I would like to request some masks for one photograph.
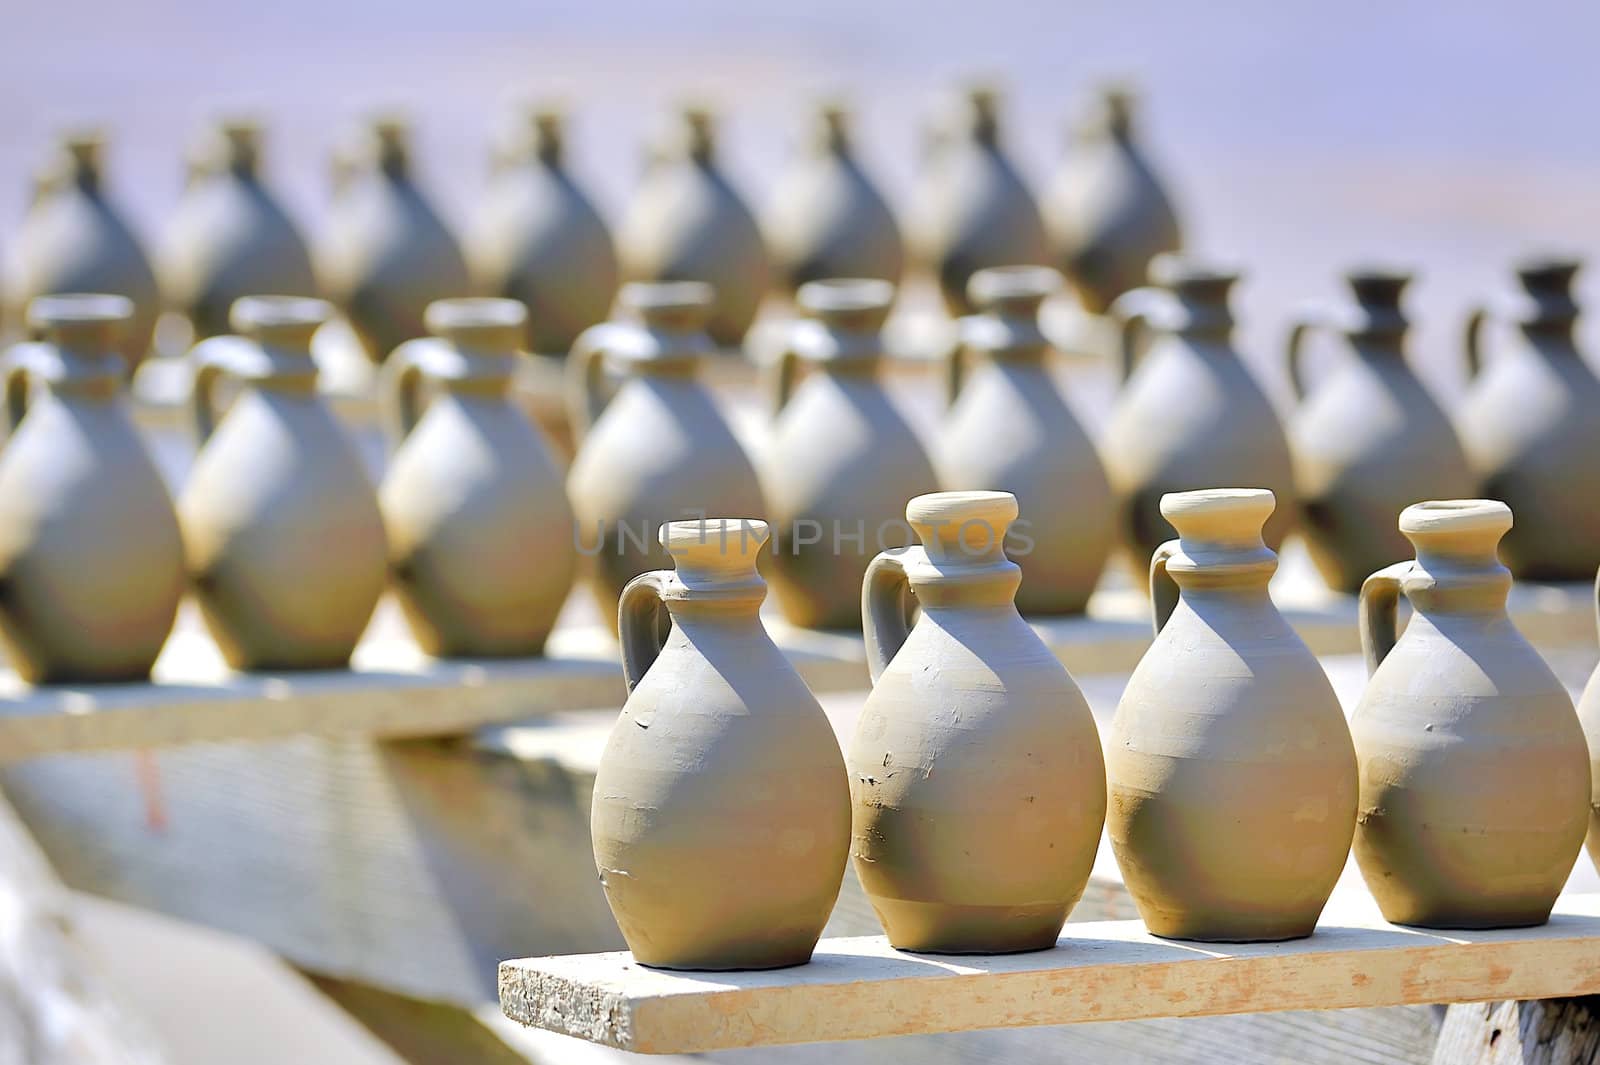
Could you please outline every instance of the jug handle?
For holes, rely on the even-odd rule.
[[[1487,308],[1480,306],[1473,309],[1467,318],[1464,334],[1464,355],[1467,371],[1467,380],[1473,380],[1478,376],[1482,367],[1482,350],[1481,346],[1483,329],[1489,317],[1489,312]]]
[[[773,365],[770,378],[769,393],[770,404],[769,413],[774,420],[780,415],[791,399],[797,382],[800,368],[799,356],[790,348],[786,346],[779,354]]]
[[[195,360],[191,394],[191,409],[197,444],[203,446],[214,433],[218,421],[214,393],[218,381],[228,374],[229,367],[222,361],[203,352]]]
[[[25,361],[11,356],[0,365],[0,380],[3,380],[5,432],[7,438],[14,433],[27,413],[32,385],[32,375]]]
[[[1415,562],[1407,561],[1389,566],[1374,573],[1365,579],[1359,594],[1359,636],[1369,677],[1375,671],[1397,642],[1397,612],[1402,579],[1414,566]]]
[[[1170,619],[1180,600],[1180,589],[1168,571],[1168,561],[1179,549],[1181,541],[1174,539],[1159,545],[1152,554],[1148,580],[1152,609],[1153,631],[1158,635]]]
[[[673,571],[662,570],[643,573],[630,580],[620,595],[618,609],[618,630],[621,649],[621,662],[627,689],[631,693],[660,654],[670,627],[670,616],[664,608],[662,594],[667,582],[673,578]]]
[[[1293,393],[1297,401],[1303,401],[1306,396],[1305,380],[1302,373],[1301,360],[1302,349],[1306,337],[1321,325],[1307,317],[1294,322],[1288,335],[1285,351],[1286,374]]]
[[[612,323],[602,323],[584,330],[576,340],[568,358],[568,375],[567,384],[568,412],[574,440],[580,441],[599,418],[608,402],[603,390],[608,331]]]
[[[863,630],[870,680],[875,683],[909,637],[914,599],[903,563],[903,551],[878,553],[869,565],[863,578],[862,601]]]
[[[954,406],[963,388],[967,373],[968,353],[966,345],[959,337],[945,349],[943,360],[944,368],[945,401],[947,409]]]
[[[1107,312],[1118,328],[1120,380],[1125,384],[1132,376],[1139,358],[1138,343],[1140,334],[1149,330],[1151,313],[1157,300],[1165,297],[1163,290],[1148,288],[1129,290],[1117,298]]]
[[[425,408],[422,390],[428,375],[408,342],[397,348],[385,362],[380,373],[378,396],[383,425],[392,447],[397,448],[411,432],[420,420]]]

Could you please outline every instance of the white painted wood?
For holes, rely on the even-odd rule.
[[[627,952],[509,961],[500,966],[500,1000],[508,1016],[524,1024],[640,1053],[678,1053],[913,1034],[1132,1019],[1557,997],[1600,993],[1600,895],[1565,898],[1549,924],[1535,929],[1434,933],[1373,923],[1322,925],[1310,939],[1280,944],[1194,944],[1156,939],[1136,921],[1069,924],[1053,951],[996,957],[943,957],[899,953],[881,937],[824,940],[811,965],[762,973],[674,973],[638,967]]]
[[[159,1065],[166,1060],[147,1025],[106,987],[92,958],[83,951],[71,928],[69,898],[9,807],[0,800],[0,1062],[22,1065]]]

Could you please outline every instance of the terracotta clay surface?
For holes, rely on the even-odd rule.
[[[122,333],[135,313],[131,302],[121,296],[69,295],[36,298],[29,307],[29,327],[44,340],[15,346],[0,360],[8,438],[0,452],[0,631],[11,666],[33,683],[132,680],[147,676],[170,632],[184,587],[182,546],[172,499],[127,410],[121,393],[127,365],[120,356]]]
[[[396,446],[378,496],[388,538],[392,583],[419,645],[430,654],[446,656],[534,655],[541,651],[571,586],[576,559],[572,513],[565,496],[564,476],[540,431],[510,395],[527,311],[514,300],[486,298],[437,301],[428,308],[425,321],[433,337],[408,342],[395,350],[383,371],[383,386]]]
[[[1356,820],[1357,768],[1348,728],[1336,696],[1316,659],[1280,615],[1266,592],[1277,558],[1262,542],[1261,530],[1275,502],[1263,489],[1214,489],[1166,495],[1160,507],[1180,535],[1154,552],[1150,578],[1157,634],[1121,697],[1106,745],[1109,786],[1108,834],[1125,882],[1150,930],[1159,936],[1212,941],[1280,940],[1309,935],[1345,864]]]
[[[1498,500],[1420,502],[1404,509],[1397,524],[1416,547],[1416,561],[1395,564],[1370,576],[1361,592],[1362,638],[1371,678],[1350,721],[1360,769],[1360,808],[1353,850],[1369,887],[1386,918],[1397,923],[1444,928],[1482,928],[1539,924],[1546,920],[1582,846],[1589,816],[1590,770],[1584,735],[1564,686],[1511,623],[1504,608],[1512,577],[1496,556],[1496,546],[1512,525],[1512,511]],[[1403,634],[1396,640],[1398,596],[1403,592],[1415,611]]]
[[[1571,293],[1579,262],[1560,258],[1524,260],[1516,270],[1522,292],[1474,315],[1469,322],[1465,353],[1472,382],[1456,414],[1458,427],[1471,464],[1482,481],[1482,494],[1506,502],[1516,515],[1516,524],[1501,543],[1501,556],[1517,578],[1535,580],[1587,580],[1600,562],[1600,461],[1600,382],[1575,345],[1574,336],[1579,309]],[[1509,342],[1485,352],[1481,327],[1494,320],[1511,326]]]
[[[164,302],[190,320],[196,341],[229,332],[229,310],[238,298],[263,294],[315,297],[318,291],[309,251],[299,232],[264,182],[261,172],[261,130],[255,123],[230,119],[212,130],[191,165],[191,176],[170,226],[159,265]]]
[[[619,268],[611,237],[601,216],[566,166],[563,115],[547,106],[529,110],[525,138],[492,177],[465,245],[475,287],[484,294],[519,300],[529,309],[520,348],[540,354],[565,355],[583,329],[606,320],[617,288]]]
[[[775,422],[762,458],[762,483],[775,531],[768,569],[778,603],[788,621],[804,627],[858,629],[861,623],[861,582],[870,560],[881,550],[907,547],[913,534],[902,518],[904,496],[933,491],[939,486],[925,449],[883,388],[881,331],[895,293],[892,284],[872,279],[812,282],[800,288],[799,304],[810,317],[796,323],[775,372]]]
[[[1587,848],[1592,861],[1600,870],[1600,666],[1597,666],[1584,691],[1578,705],[1578,712],[1589,750],[1592,788]],[[1596,577],[1597,621],[1600,621],[1600,575]]]
[[[917,267],[938,280],[947,308],[954,314],[968,313],[967,286],[972,275],[983,268],[1012,265],[1047,265],[1049,258],[1044,224],[1031,193],[1004,150],[1001,140],[998,96],[991,88],[973,88],[931,128],[923,168],[909,208],[908,243]]]
[[[1051,947],[1086,885],[1105,819],[1105,774],[1099,739],[1088,705],[1071,677],[1021,618],[1012,601],[1023,574],[1004,554],[1005,531],[1018,514],[1015,497],[1002,492],[950,492],[916,497],[905,511],[923,546],[878,555],[867,573],[862,592],[865,639],[874,686],[861,712],[847,756],[854,813],[852,852],[856,873],[893,946],[906,950],[951,953],[1000,953]],[[921,608],[914,626],[906,623],[910,601]]]
[[[638,282],[699,281],[713,286],[715,303],[705,329],[720,348],[738,348],[750,326],[768,286],[769,263],[756,220],[717,163],[712,115],[701,108],[684,108],[673,136],[655,148],[640,184],[618,227],[617,242],[624,280]]]
[[[425,335],[424,308],[437,299],[471,295],[467,267],[455,239],[417,184],[411,171],[409,126],[401,119],[383,118],[374,121],[360,152],[341,165],[329,223],[318,250],[317,266],[323,289],[344,314],[368,357],[379,363],[401,342]]]
[[[147,356],[161,305],[156,276],[135,234],[107,193],[103,162],[104,139],[93,131],[66,134],[37,181],[36,195],[9,250],[5,291],[7,315],[14,322],[24,321],[28,302],[40,295],[89,293],[121,295],[132,302],[131,316],[118,348],[130,371]]]
[[[840,891],[849,844],[849,793],[839,747],[820,705],[765,631],[757,614],[766,590],[755,563],[768,531],[760,521],[711,519],[665,524],[659,538],[677,569],[643,574],[628,585],[619,608],[622,659],[630,694],[605,747],[594,780],[591,824],[595,858],[607,900],[636,961],[649,966],[691,969],[761,969],[799,964],[808,961]],[[671,630],[661,639],[663,615],[670,614]]]
[[[1356,306],[1331,314],[1302,318],[1291,330],[1286,354],[1290,380],[1302,403],[1288,424],[1301,528],[1314,562],[1331,589],[1357,593],[1369,573],[1409,556],[1410,546],[1396,524],[1401,509],[1429,496],[1460,497],[1476,492],[1477,483],[1447,415],[1407,365],[1404,345],[1408,326],[1400,300],[1411,278],[1406,273],[1366,268],[1346,275]],[[1342,335],[1350,350],[1320,382],[1309,388],[1300,362],[1304,337],[1320,328]]]
[[[387,545],[375,493],[351,438],[316,392],[317,370],[309,349],[312,334],[333,312],[324,301],[284,297],[251,297],[235,304],[231,322],[241,335],[210,338],[194,348],[194,409],[201,446],[178,507],[195,598],[223,655],[235,670],[334,668],[346,665],[385,587]],[[238,394],[219,421],[212,392],[223,378],[238,383]]]
[[[1044,198],[1044,210],[1055,256],[1086,311],[1102,314],[1118,296],[1144,284],[1150,262],[1159,254],[1178,251],[1183,241],[1172,202],[1136,140],[1133,113],[1136,102],[1127,90],[1115,87],[1104,89],[1073,129],[1067,153]]]
[[[1153,288],[1135,290],[1119,298],[1111,313],[1123,323],[1123,389],[1101,441],[1101,452],[1120,504],[1122,540],[1131,566],[1141,575],[1152,552],[1174,534],[1160,508],[1166,493],[1193,491],[1221,483],[1271,489],[1279,504],[1265,525],[1266,546],[1277,551],[1293,523],[1293,470],[1287,439],[1273,407],[1234,347],[1229,295],[1239,276],[1175,256],[1161,256],[1152,267]],[[1138,341],[1147,330],[1152,335],[1147,352],[1138,357]]]
[[[969,286],[969,300],[983,312],[962,322],[962,342],[952,353],[948,374],[951,410],[934,439],[933,452],[942,488],[949,490],[999,489],[1016,495],[1026,524],[1008,539],[1007,554],[1023,569],[1024,579],[1015,599],[1023,615],[1082,614],[1115,544],[1116,518],[1111,488],[1095,445],[1064,400],[1051,371],[1054,352],[1037,324],[1042,303],[1061,288],[1060,275],[1045,267],[1007,267],[979,271]]]
[[[707,284],[683,282],[625,285],[618,299],[627,318],[591,328],[581,336],[569,359],[571,420],[582,438],[567,478],[568,495],[577,520],[579,549],[594,558],[593,590],[603,617],[614,617],[622,587],[636,575],[668,564],[668,557],[649,532],[667,521],[708,514],[764,515],[765,507],[755,468],[697,376],[702,360],[716,351],[703,329],[713,296]],[[613,396],[607,399],[608,373],[622,378]]]
[[[847,111],[832,103],[818,107],[808,139],[798,157],[777,181],[763,219],[763,231],[774,261],[775,284],[790,294],[808,282],[837,278],[872,278],[898,283],[905,258],[898,226],[889,207],[856,158],[849,133]]]

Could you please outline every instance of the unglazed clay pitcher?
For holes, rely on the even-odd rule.
[[[756,220],[721,170],[716,160],[713,121],[708,111],[687,107],[680,116],[679,129],[649,166],[621,222],[617,240],[623,275],[629,281],[700,281],[713,286],[716,301],[706,330],[720,348],[737,348],[749,328],[768,285],[769,262]]]
[[[93,133],[75,133],[64,137],[49,169],[39,178],[36,195],[12,247],[6,292],[14,321],[23,318],[29,301],[40,295],[84,293],[116,294],[131,300],[133,310],[118,350],[130,371],[148,354],[160,308],[160,296],[154,271],[121,212],[108,198],[102,171],[103,140]]]
[[[324,301],[289,297],[251,297],[237,302],[230,317],[241,336],[221,336],[200,343],[190,355],[195,368],[194,411],[201,447],[178,506],[194,591],[214,639],[232,668],[264,670],[344,667],[385,587],[386,551],[382,517],[355,445],[316,392],[317,369],[310,355],[311,336],[333,311]],[[238,395],[219,422],[212,393],[222,377],[238,383]]]
[[[937,490],[936,475],[920,441],[890,400],[880,378],[883,350],[879,334],[894,298],[894,286],[879,280],[833,280],[809,283],[799,290],[799,304],[812,317],[797,322],[776,370],[775,423],[762,462],[762,483],[775,529],[769,571],[780,607],[789,622],[805,627],[857,629],[861,623],[861,582],[869,562],[878,551],[909,546],[911,530],[903,523],[901,497]],[[811,368],[796,385],[802,365]]]
[[[408,126],[399,120],[383,119],[373,123],[366,158],[341,184],[317,262],[324,289],[344,313],[365,351],[373,361],[382,361],[401,342],[425,335],[423,317],[426,306],[438,299],[470,295],[467,267],[453,236],[415,183],[411,171]]]
[[[519,300],[529,308],[522,345],[530,352],[565,356],[582,330],[605,320],[618,286],[618,266],[609,231],[591,202],[574,181],[565,165],[562,114],[547,108],[536,108],[529,113],[527,144],[494,175],[466,245],[475,286],[482,293]]]
[[[190,320],[197,340],[229,332],[228,315],[233,302],[242,297],[260,294],[316,296],[317,287],[308,248],[275,197],[265,187],[260,172],[260,128],[249,122],[227,121],[214,131],[203,151],[171,225],[161,262],[161,281],[166,304]]]
[[[1275,502],[1264,489],[1216,489],[1166,495],[1160,507],[1180,536],[1155,551],[1149,572],[1157,637],[1133,673],[1119,703],[1106,746],[1109,787],[1108,834],[1124,880],[1149,930],[1158,936],[1213,941],[1264,941],[1309,936],[1344,866],[1355,825],[1358,768],[1340,704],[1316,659],[1274,607],[1266,588],[1278,562],[1260,534]]]
[[[1589,819],[1590,769],[1584,734],[1563,685],[1512,624],[1504,608],[1512,577],[1496,556],[1497,544],[1513,525],[1511,509],[1497,500],[1423,502],[1405,508],[1397,524],[1416,547],[1416,561],[1395,564],[1371,575],[1361,590],[1361,639],[1371,677],[1350,722],[1360,768],[1360,806],[1353,853],[1385,918],[1393,923],[1441,928],[1489,928],[1544,924],[1581,850]],[[1397,604],[1402,591],[1415,611],[1397,641]]]
[[[1044,210],[1054,252],[1086,311],[1102,314],[1118,296],[1145,283],[1151,261],[1159,254],[1178,251],[1182,243],[1178,221],[1167,194],[1136,141],[1133,126],[1134,98],[1123,88],[1102,90],[1091,109],[1074,129],[1069,151],[1044,200]]]
[[[1589,754],[1592,792],[1591,797],[1587,847],[1591,860],[1600,870],[1600,666],[1596,666],[1578,704],[1578,714],[1586,738]],[[1595,590],[1597,605],[1597,623],[1600,623],[1600,575],[1597,575]]]
[[[1163,495],[1231,483],[1271,489],[1279,504],[1265,525],[1266,546],[1277,551],[1293,522],[1293,471],[1286,435],[1271,404],[1234,347],[1229,294],[1238,276],[1173,256],[1161,256],[1152,268],[1152,280],[1161,287],[1135,290],[1120,297],[1111,312],[1123,324],[1123,388],[1100,446],[1121,512],[1121,536],[1135,571],[1172,533],[1161,503]],[[1143,328],[1155,334],[1146,355],[1136,360],[1136,339]]]
[[[1050,370],[1053,350],[1037,324],[1042,302],[1061,288],[1060,275],[1046,267],[1008,267],[979,271],[970,283],[970,301],[984,313],[962,320],[962,343],[954,350],[949,370],[951,409],[935,440],[934,457],[942,488],[949,490],[999,489],[1015,494],[1026,520],[1025,529],[1014,533],[1006,548],[1025,575],[1015,603],[1024,615],[1082,613],[1115,543],[1115,510],[1109,482],[1092,441],[1064,401]]]
[[[595,326],[581,335],[570,356],[571,420],[582,439],[568,475],[568,493],[578,524],[578,547],[596,561],[593,590],[603,616],[614,616],[621,590],[632,577],[665,564],[667,557],[650,531],[671,519],[708,514],[764,514],[765,508],[755,468],[696,375],[702,360],[716,351],[703,329],[713,299],[709,286],[691,282],[624,285],[618,302],[632,319]],[[624,377],[614,396],[605,401],[607,369]]]
[[[708,519],[665,524],[658,537],[677,570],[645,573],[628,584],[619,607],[623,669],[630,694],[600,759],[594,780],[591,825],[596,864],[610,907],[637,962],[677,969],[765,969],[808,962],[839,893],[849,846],[850,800],[844,765],[832,728],[813,695],[763,628],[758,613],[766,589],[755,564],[768,532],[764,523],[750,519]],[[669,634],[661,640],[662,607],[672,619]]]
[[[0,362],[9,437],[0,453],[0,632],[13,669],[31,683],[136,680],[148,675],[171,629],[184,587],[182,546],[172,500],[120,397],[127,366],[118,353],[121,333],[134,314],[131,302],[120,296],[66,295],[36,298],[29,306],[28,326],[44,340],[12,347]]]
[[[1466,350],[1471,385],[1456,413],[1461,439],[1486,496],[1506,502],[1516,515],[1516,523],[1501,543],[1501,556],[1517,578],[1533,580],[1587,580],[1600,563],[1600,461],[1600,383],[1573,342],[1578,310],[1571,289],[1580,264],[1572,259],[1527,260],[1516,270],[1523,292],[1494,310],[1476,312],[1469,322]],[[1513,341],[1487,359],[1482,356],[1481,327],[1492,317],[1514,327]]]
[[[1001,492],[952,492],[916,497],[905,511],[923,546],[879,555],[868,570],[862,592],[863,625],[873,688],[864,705],[847,755],[853,810],[852,854],[858,878],[895,948],[946,953],[996,953],[1049,948],[1085,888],[1104,824],[1106,792],[1100,741],[1086,701],[1065,669],[1022,619],[1013,603],[1022,573],[1003,551],[1006,528],[1018,517],[1016,498]],[[908,627],[908,596],[921,608],[915,624]]]
[[[820,107],[805,151],[777,183],[764,220],[764,233],[774,261],[775,283],[790,294],[808,282],[836,278],[874,278],[898,283],[903,265],[903,250],[897,224],[886,202],[856,160],[847,128],[847,113],[836,104]]]
[[[947,307],[953,315],[968,313],[967,284],[973,273],[988,267],[1025,264],[1045,265],[1049,260],[1044,224],[1030,191],[1002,149],[998,117],[998,98],[993,90],[978,87],[967,94],[957,112],[936,133],[911,205],[908,236],[917,265],[938,279]]]
[[[426,310],[426,325],[434,336],[405,343],[386,362],[382,379],[396,447],[378,496],[388,536],[392,582],[419,646],[429,654],[444,656],[534,655],[541,651],[570,588],[576,559],[572,514],[564,493],[563,476],[542,435],[510,394],[526,310],[514,300],[485,298],[437,301]]]
[[[1346,275],[1356,306],[1336,313],[1300,319],[1290,331],[1287,352],[1289,379],[1302,404],[1288,425],[1301,527],[1312,558],[1330,588],[1351,594],[1359,591],[1368,574],[1411,554],[1395,520],[1406,505],[1430,495],[1467,496],[1477,485],[1448,417],[1407,365],[1405,354],[1406,320],[1400,303],[1409,275],[1381,270],[1358,270]],[[1300,364],[1303,339],[1315,328],[1342,333],[1352,353],[1309,392]]]

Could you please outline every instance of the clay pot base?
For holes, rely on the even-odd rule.
[[[1434,930],[1491,930],[1535,927],[1547,924],[1554,904],[1553,900],[1541,906],[1524,910],[1476,914],[1456,909],[1440,909],[1395,917],[1384,911],[1385,920],[1398,926]]]
[[[961,906],[872,897],[868,898],[894,949],[914,953],[966,955],[1026,953],[1054,948],[1075,898],[1068,903],[1018,907],[1002,906]]]
[[[816,943],[816,936],[806,936],[799,942],[775,945],[764,942],[757,942],[744,949],[734,948],[722,951],[717,959],[702,962],[691,959],[680,961],[645,961],[634,954],[634,961],[643,967],[665,971],[718,972],[767,971],[806,965],[810,962]]]
[[[1256,917],[1246,914],[1233,914],[1223,921],[1195,921],[1187,925],[1181,920],[1165,922],[1145,920],[1149,932],[1158,938],[1179,941],[1210,943],[1253,943],[1280,942],[1306,938],[1313,934],[1321,907],[1318,912],[1307,918],[1292,919],[1279,915],[1264,915]]]

